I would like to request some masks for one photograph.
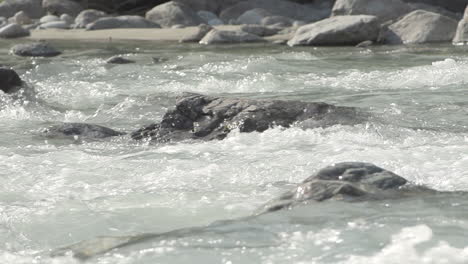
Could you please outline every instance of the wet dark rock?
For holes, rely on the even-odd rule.
[[[120,56],[114,56],[110,58],[105,62],[108,64],[128,64],[135,63],[135,61],[128,59],[125,58]]]
[[[10,24],[0,28],[0,38],[15,38],[26,37],[30,35],[30,31],[24,28],[20,25],[16,24]]]
[[[194,42],[198,42],[209,32],[214,28],[210,25],[202,24],[198,26],[195,32],[186,36],[179,40],[179,42],[183,43]]]
[[[160,57],[152,57],[152,59],[153,63],[157,64],[165,62],[169,60],[168,58]]]
[[[13,93],[19,90],[23,84],[23,82],[19,76],[14,70],[2,67],[0,67],[0,90],[7,94],[9,93]]]
[[[70,137],[91,138],[98,139],[116,136],[124,135],[126,133],[119,132],[109,128],[98,125],[82,123],[64,123],[55,125],[45,129],[42,132],[44,136],[51,138]]]
[[[195,94],[190,94],[177,99],[175,109],[167,111],[160,123],[150,125],[132,133],[132,138],[138,140],[146,139],[156,142],[179,141],[193,139],[212,140],[225,138],[233,129],[238,129],[242,132],[262,132],[272,127],[279,126],[287,128],[296,123],[303,123],[310,127],[322,127],[339,124],[349,125],[363,122],[362,117],[355,108],[334,106],[324,103],[272,100],[258,100],[214,97]]]
[[[20,56],[29,57],[50,57],[57,56],[61,54],[61,52],[56,49],[48,44],[41,42],[37,42],[39,43],[18,44],[12,47],[11,52],[16,55]]]
[[[331,199],[348,201],[350,202],[401,198],[424,194],[432,194],[436,193],[435,191],[421,186],[410,185],[406,179],[390,171],[381,168],[369,163],[357,162],[345,162],[335,164],[319,171],[305,180],[294,189],[285,193],[278,198],[268,203],[259,210],[259,213],[271,212],[296,206],[316,202],[320,202]]]

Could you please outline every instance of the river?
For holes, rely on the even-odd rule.
[[[356,203],[330,201],[245,219],[258,207],[289,189],[323,167],[341,161],[366,161],[392,171],[413,182],[443,191],[468,191],[468,48],[448,45],[353,48],[294,48],[265,44],[214,47],[144,42],[52,42],[65,53],[57,58],[20,58],[7,54],[13,42],[1,41],[0,46],[1,64],[13,67],[34,90],[15,96],[0,93],[0,263],[81,263],[71,256],[50,257],[50,250],[99,236],[122,236],[148,232],[159,233],[181,228],[203,226],[219,220],[240,219],[221,223],[187,235],[156,239],[91,258],[86,263],[450,263],[468,263],[468,201],[461,195]],[[336,105],[358,107],[371,115],[367,123],[350,126],[337,125],[325,128],[274,128],[261,133],[241,133],[235,131],[222,141],[153,144],[133,141],[127,136],[101,140],[44,138],[40,133],[43,128],[58,122],[82,122],[100,124],[126,133],[160,120],[167,109],[174,106],[176,97],[185,92],[245,98],[320,101]],[[138,63],[122,65],[107,65],[104,60],[115,54],[124,54]]]

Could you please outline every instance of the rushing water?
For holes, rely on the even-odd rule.
[[[468,262],[468,202],[466,194],[361,203],[326,202],[245,219],[259,206],[292,187],[322,167],[341,161],[366,161],[393,171],[414,182],[445,191],[468,191],[468,53],[465,47],[440,46],[355,48],[291,48],[271,45],[203,47],[196,45],[164,45],[145,42],[127,43],[54,43],[66,52],[61,57],[26,59],[7,55],[12,42],[1,42],[0,47],[1,63],[12,67],[35,89],[20,96],[0,95],[0,263],[75,263],[80,262],[70,256],[52,258],[48,255],[53,249],[99,236],[121,236],[147,232],[158,233],[181,228],[207,225],[218,220],[242,219],[222,222],[178,236],[166,236],[92,258],[89,263],[462,263]],[[41,136],[40,129],[58,122],[83,122],[100,124],[122,131],[131,131],[159,120],[183,92],[239,97],[315,101],[358,107],[371,114],[369,122],[357,125],[310,129],[271,129],[263,133],[231,133],[224,141],[196,142],[156,145],[132,141],[127,136],[95,141],[84,139],[48,139]],[[136,64],[109,66],[104,60],[113,54],[124,54],[135,60]],[[152,57],[163,58],[162,62],[154,63]]]

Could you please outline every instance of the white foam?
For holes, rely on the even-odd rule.
[[[431,228],[426,225],[419,225],[417,226],[402,228],[401,232],[393,236],[391,242],[375,255],[369,257],[361,256],[353,256],[342,263],[351,264],[365,263],[374,264],[399,264],[403,263],[426,264],[445,264],[468,263],[468,247],[462,248],[457,248],[450,246],[446,241],[441,241],[435,246],[422,250],[418,250],[417,246],[423,243],[432,240],[433,236]]]

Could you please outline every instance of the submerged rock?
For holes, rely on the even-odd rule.
[[[323,103],[271,100],[256,100],[232,98],[223,98],[192,94],[183,97],[178,100],[174,109],[167,112],[160,123],[150,125],[132,133],[131,137],[136,140],[147,139],[155,142],[178,141],[193,139],[212,140],[225,138],[233,129],[238,129],[242,132],[262,132],[272,127],[279,126],[287,128],[298,122],[304,122],[309,127],[322,127],[339,124],[355,124],[361,122],[363,118],[358,115],[357,109],[350,107],[339,107]]]
[[[374,41],[378,38],[380,30],[380,25],[376,16],[360,15],[354,16],[337,16],[322,20],[318,22],[302,26],[296,32],[293,38],[287,42],[291,46],[306,45],[356,45],[363,41],[369,40]]]
[[[23,84],[23,82],[19,76],[14,70],[6,68],[0,67],[0,90],[7,94],[12,93],[13,93],[19,90]]]
[[[105,61],[108,64],[128,64],[135,63],[135,61],[127,59],[123,57],[119,56],[114,56]]]
[[[39,43],[18,44],[12,47],[11,52],[12,53],[19,56],[30,57],[52,57],[57,56],[61,54],[61,52],[56,49],[48,44],[41,42],[37,42]]]
[[[173,25],[194,26],[198,25],[203,23],[203,19],[198,16],[189,6],[178,2],[171,1],[166,3],[159,5],[150,10],[146,14],[146,18],[151,21],[158,23],[161,27],[168,28],[172,27]]]
[[[422,10],[416,10],[403,17],[402,19],[389,26],[388,29],[384,35],[384,42],[388,44],[407,44],[420,43],[443,42],[450,42],[454,38],[457,27],[457,21],[451,18],[435,13]]]
[[[202,38],[199,43],[207,45],[212,44],[223,44],[238,43],[259,42],[263,42],[264,39],[256,35],[245,32],[241,30],[231,31],[225,30],[221,30],[213,29]]]
[[[45,135],[44,136],[52,138],[63,137],[72,137],[93,138],[97,139],[110,137],[123,135],[126,133],[119,132],[109,128],[98,125],[82,123],[62,123],[45,129],[41,132]]]
[[[198,235],[205,233],[215,233],[221,231],[225,235],[229,225],[238,225],[243,222],[251,220],[257,222],[262,219],[265,213],[272,212],[293,207],[293,206],[306,204],[310,205],[329,200],[342,200],[350,202],[369,201],[387,199],[394,199],[442,194],[441,193],[421,186],[410,185],[403,177],[369,163],[357,162],[345,162],[326,167],[307,179],[295,189],[285,194],[261,208],[260,212],[251,216],[237,219],[218,221],[203,227],[191,227],[178,229],[162,233],[147,233],[130,236],[100,237],[76,243],[53,251],[51,256],[62,256],[71,252],[75,257],[83,260],[116,249],[141,243],[175,239]],[[235,232],[239,229],[233,228],[231,232]],[[328,205],[334,206],[333,202]]]
[[[193,33],[183,37],[183,38],[178,41],[182,43],[193,42],[198,42],[209,32],[214,28],[210,25],[202,24],[197,27],[196,32]]]
[[[350,201],[363,201],[402,198],[422,194],[434,194],[436,191],[420,186],[407,186],[408,181],[404,178],[394,173],[381,168],[369,163],[357,162],[345,162],[335,164],[319,171],[305,180],[294,189],[285,193],[278,198],[268,203],[259,210],[259,213],[272,212],[277,210],[290,208],[294,206],[323,201],[331,199]]]
[[[20,25],[16,24],[10,24],[0,28],[0,38],[15,38],[26,37],[30,35],[30,31],[24,28]]]
[[[103,29],[124,28],[161,28],[158,24],[139,16],[119,16],[117,17],[107,17],[101,18],[92,23],[91,23],[86,26],[86,30],[99,30]]]

